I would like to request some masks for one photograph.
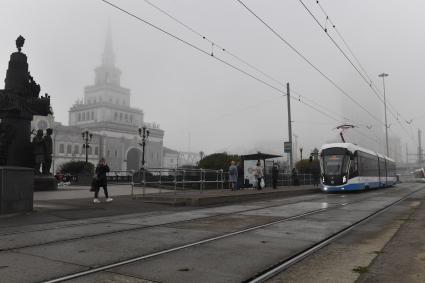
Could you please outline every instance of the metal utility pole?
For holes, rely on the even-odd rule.
[[[86,160],[85,158],[86,165],[88,162],[88,148],[90,147],[90,143],[92,139],[92,133],[91,133],[87,130],[83,132],[82,133],[82,137],[84,142],[83,146],[85,149]]]
[[[150,133],[148,129],[146,129],[146,126],[143,126],[143,128],[139,128],[139,135],[142,139],[142,141],[143,142],[139,143],[142,147],[142,166],[141,170],[144,170],[145,160],[145,149],[146,143]]]
[[[290,160],[290,170],[292,170],[293,166],[293,159],[292,134],[292,122],[291,117],[290,98],[290,87],[288,82],[287,85],[287,102],[288,120],[288,132],[289,142],[291,145],[291,150],[289,154]]]
[[[380,78],[381,76],[383,80],[383,84],[384,102],[384,107],[385,121],[385,125],[386,143],[386,153],[387,157],[389,157],[389,153],[388,136],[388,132],[387,115],[387,110],[386,99],[385,82],[385,77],[389,76],[388,74],[384,73],[383,73],[379,75]]]
[[[421,131],[422,130],[418,129],[418,164],[421,165],[423,164],[423,156],[421,141]]]

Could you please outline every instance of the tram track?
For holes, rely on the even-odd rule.
[[[338,204],[331,207],[314,210],[262,224],[246,228],[240,230],[211,237],[205,239],[159,251],[152,253],[131,258],[100,266],[83,271],[74,273],[46,281],[43,283],[51,283],[67,281],[73,279],[90,275],[141,261],[176,252],[193,247],[217,241],[272,226],[278,224],[299,219],[308,216],[331,210],[367,200],[370,197],[366,197],[354,201]],[[283,270],[319,249],[372,218],[413,195],[422,189],[421,187],[408,194],[360,220],[305,250],[263,272],[259,273],[254,277],[247,280],[246,282],[263,282]],[[262,209],[267,207],[248,210],[250,211]],[[381,194],[375,196],[380,196]]]

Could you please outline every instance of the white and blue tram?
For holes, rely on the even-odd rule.
[[[320,152],[321,178],[321,186],[323,191],[329,192],[342,191],[361,190],[393,186],[396,182],[396,166],[394,160],[370,150],[348,143],[334,143],[323,145]]]

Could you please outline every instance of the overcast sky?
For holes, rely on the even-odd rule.
[[[27,39],[23,50],[29,57],[30,70],[44,92],[51,94],[55,120],[68,125],[68,111],[74,101],[83,97],[83,88],[94,81],[94,68],[100,64],[108,21],[111,25],[117,66],[123,71],[121,85],[130,89],[132,106],[144,109],[146,122],[158,122],[165,131],[164,145],[176,149],[208,152],[223,151],[241,153],[258,149],[283,152],[283,141],[288,139],[286,101],[279,92],[251,78],[119,11],[101,1],[75,0],[0,0],[0,36],[0,73],[4,79],[10,54],[15,51],[15,39],[20,33]],[[389,115],[390,133],[402,137],[403,147],[408,143],[412,152],[416,150],[417,129],[425,125],[425,97],[422,93],[425,74],[425,17],[425,0],[396,1],[392,0],[361,1],[357,0],[320,0],[321,4],[382,93],[382,82],[377,75],[383,72],[390,74],[386,81],[387,97],[401,116],[400,120],[409,134]],[[383,128],[376,120],[346,97],[265,27],[237,1],[163,0],[149,0],[216,43],[285,84],[289,82],[296,92],[326,107],[328,113],[344,121],[342,117],[348,115],[364,134],[373,136],[374,132],[367,129],[366,125]],[[383,105],[359,75],[333,44],[298,0],[243,0],[249,7],[347,93],[377,118],[383,122]],[[340,123],[292,100],[293,131],[298,137],[299,145],[308,151],[336,137],[338,133],[334,128]],[[197,46],[211,53],[211,44],[175,22],[142,0],[138,1],[110,0],[115,4]],[[237,61],[226,53],[214,48],[214,55],[279,88],[285,88]],[[326,22],[326,18],[314,0],[303,0],[323,26]],[[343,44],[328,21],[329,34],[345,49]],[[415,118],[410,126],[404,120]],[[302,101],[312,103],[301,97]]]

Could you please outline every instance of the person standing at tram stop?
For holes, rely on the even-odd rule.
[[[254,174],[257,180],[257,189],[260,190],[262,189],[261,182],[262,180],[264,183],[263,177],[264,179],[263,168],[261,167],[261,163],[258,159],[256,166],[254,170]]]
[[[292,181],[292,185],[295,186],[299,186],[299,183],[298,174],[296,170],[296,168],[293,168],[291,173]]]
[[[100,203],[100,201],[98,198],[98,194],[101,186],[103,188],[106,201],[107,202],[111,202],[113,199],[109,197],[107,187],[107,177],[106,173],[110,171],[109,167],[106,162],[106,160],[102,157],[99,162],[95,170],[96,180],[95,194],[94,198],[93,203]]]
[[[273,189],[276,189],[277,187],[278,177],[279,169],[277,164],[274,164],[272,168],[272,181]]]
[[[237,165],[238,178],[237,179],[237,189],[240,190],[244,187],[244,170],[242,165],[241,162],[238,162]]]
[[[228,172],[229,174],[229,189],[233,191],[234,190],[236,190],[236,186],[238,178],[238,172],[237,168],[235,164],[235,161],[231,161],[231,166],[230,164]]]

